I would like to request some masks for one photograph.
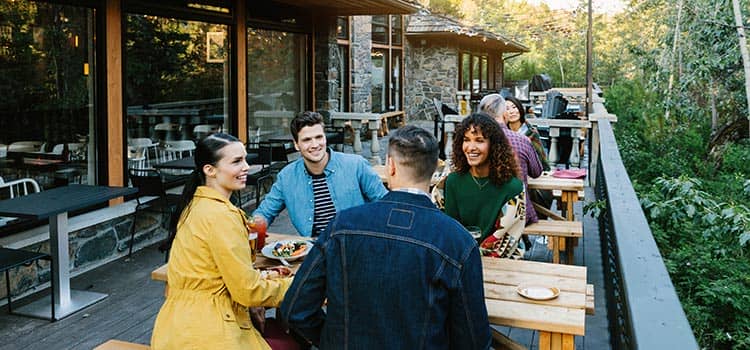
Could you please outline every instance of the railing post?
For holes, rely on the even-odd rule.
[[[378,139],[378,132],[380,128],[381,122],[378,118],[377,120],[372,120],[368,121],[368,127],[371,132],[371,156],[370,161],[372,165],[381,165],[381,158],[379,154],[380,152],[380,147]]]
[[[558,127],[550,127],[549,131],[550,143],[550,149],[548,159],[548,163],[551,168],[555,168],[556,164],[559,159],[558,150],[558,139],[560,131]]]
[[[572,146],[569,161],[572,168],[579,168],[580,164],[580,158],[579,149],[580,141],[579,137],[580,133],[580,129],[576,128],[571,128],[571,132]]]

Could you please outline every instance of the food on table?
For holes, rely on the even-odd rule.
[[[276,243],[272,251],[272,254],[277,257],[285,258],[298,256],[304,253],[307,249],[308,243],[304,241],[285,241]]]

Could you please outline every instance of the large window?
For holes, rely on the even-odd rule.
[[[402,91],[403,77],[402,71],[403,59],[402,47],[403,37],[403,21],[401,16],[390,16],[382,15],[372,17],[372,50],[371,54],[372,68],[372,88],[371,92],[372,106],[372,112],[377,113],[402,109],[402,101],[403,95]]]
[[[351,112],[350,65],[350,56],[349,17],[341,16],[337,18],[337,35],[338,53],[336,67],[337,65],[337,84],[338,88],[337,95],[339,103],[339,107],[338,110],[342,112]]]
[[[478,55],[473,53],[463,52],[460,55],[459,68],[460,66],[459,79],[460,85],[458,90],[470,91],[473,93],[477,93],[481,90],[486,90],[489,85],[489,74],[488,59],[487,55]]]
[[[229,109],[229,60],[231,49],[228,39],[229,25],[138,14],[126,14],[125,19],[124,56],[125,70],[125,103],[127,107],[128,167],[133,168],[151,167],[154,163],[189,155],[194,141],[216,131],[231,132],[228,121]]]
[[[306,105],[306,79],[308,50],[307,35],[298,33],[254,28],[250,28],[248,35],[248,70],[247,74],[248,90],[248,126],[249,140],[283,137],[289,134],[289,123],[295,114],[302,111]]]
[[[0,175],[6,181],[18,178],[32,178],[44,189],[73,182],[95,184],[97,180],[96,125],[96,57],[95,53],[96,11],[90,8],[42,2],[16,0],[0,2]]]

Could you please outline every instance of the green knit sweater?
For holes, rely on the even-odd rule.
[[[444,193],[445,199],[445,213],[458,221],[465,226],[479,226],[483,233],[480,242],[490,234],[494,232],[495,223],[503,207],[509,200],[523,191],[523,183],[515,177],[499,187],[489,182],[489,178],[477,178],[476,183],[469,172],[464,174],[454,173],[450,174],[446,180]]]

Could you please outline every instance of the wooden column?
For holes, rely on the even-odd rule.
[[[237,66],[237,77],[236,81],[237,91],[237,115],[229,117],[237,117],[237,137],[245,144],[248,140],[247,102],[247,25],[245,13],[246,13],[246,0],[234,0],[235,10],[235,23],[233,27],[237,38],[236,47],[234,51],[234,60]]]
[[[105,14],[106,18],[106,62],[107,72],[106,76],[107,82],[106,94],[107,98],[107,141],[109,145],[107,157],[108,171],[108,186],[125,186],[124,167],[125,143],[123,139],[124,132],[123,105],[122,30],[122,13],[121,0],[111,0],[106,2]],[[110,205],[115,205],[123,202],[122,198],[110,200]]]

